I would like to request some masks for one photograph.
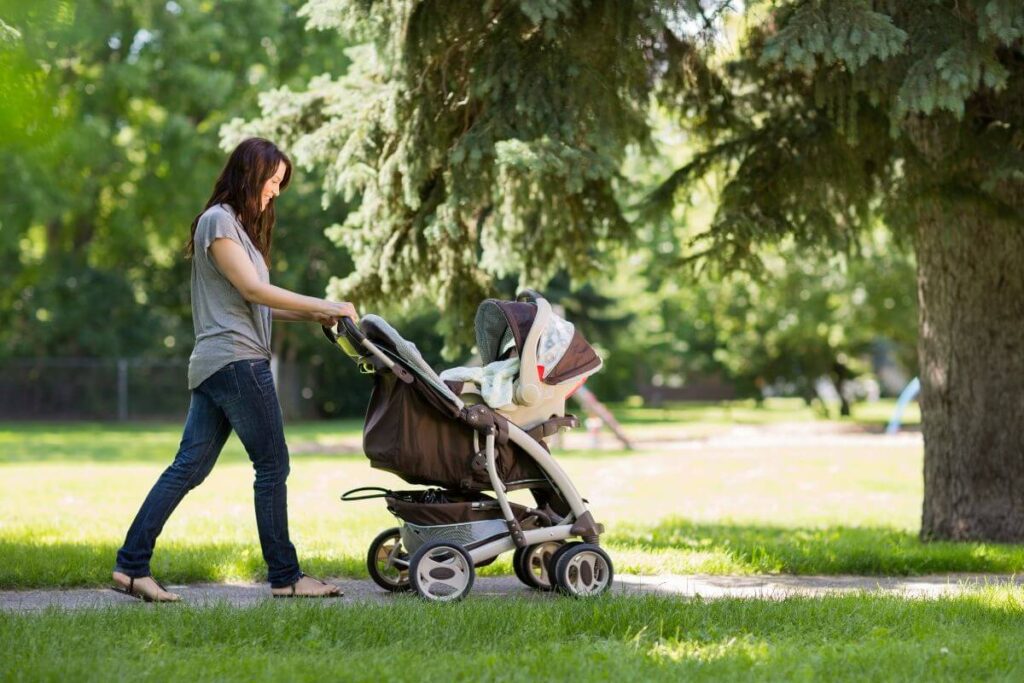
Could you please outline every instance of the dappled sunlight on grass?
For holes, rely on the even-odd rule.
[[[601,541],[612,556],[618,573],[651,574],[750,574],[749,565],[739,560],[726,548],[704,549],[692,549],[658,548],[630,542],[624,542],[609,537],[609,540]]]
[[[609,405],[621,423],[628,425],[675,423],[686,427],[704,425],[769,425],[778,423],[823,421],[823,416],[818,408],[807,406],[803,400],[798,398],[768,398],[759,405],[753,399],[705,403],[697,402],[671,402],[658,406],[639,406],[628,403],[614,403]],[[886,424],[894,413],[896,401],[892,399],[852,404],[852,417],[838,418],[838,405],[830,406],[836,424],[859,425],[867,427],[880,427]],[[913,427],[920,424],[920,412],[917,403],[911,403],[905,410],[902,422],[904,426]]]
[[[673,516],[696,520],[768,521],[782,525],[864,525],[887,526],[916,531],[920,520],[921,482],[921,447],[896,444],[880,438],[877,447],[830,445],[775,446],[757,449],[706,446],[674,451],[643,451],[619,458],[564,458],[560,461],[592,504],[596,518],[603,521],[647,523]]]
[[[699,640],[677,640],[657,641],[647,649],[646,656],[656,662],[667,662],[678,663],[683,661],[701,664],[707,664],[728,659],[743,661],[750,665],[766,658],[770,651],[770,647],[766,641],[754,638],[747,633],[740,637],[734,636],[725,640],[707,642]]]
[[[61,462],[152,462],[169,463],[176,453],[182,432],[182,423],[75,423],[0,423],[0,463]],[[289,444],[318,445],[312,452],[321,456],[342,439],[349,443],[361,438],[362,420],[341,420],[290,424],[285,429]],[[236,436],[231,436],[221,456],[220,461],[247,461],[248,457]],[[298,448],[297,456],[310,449]]]
[[[794,527],[742,524],[698,524],[680,519],[670,519],[653,526],[618,526],[606,539],[617,557],[634,559],[634,571],[647,572],[659,566],[684,564],[694,573],[765,573],[899,575],[945,572],[988,572],[1011,573],[1024,571],[1024,547],[1016,545],[922,542],[914,534],[887,527]],[[650,562],[653,553],[659,551],[669,555],[661,562]],[[709,557],[706,564],[694,561],[702,555]],[[728,564],[729,570],[722,571],[723,562]]]
[[[65,587],[97,585],[107,585],[119,542],[70,543],[41,541],[30,537],[5,536],[0,542],[0,555],[5,559],[0,574],[0,588],[33,588],[49,586]],[[265,580],[266,570],[258,543],[190,543],[168,542],[160,544],[152,563],[152,573],[166,583],[181,583]],[[365,574],[364,556],[366,548],[324,549],[313,547],[303,553],[303,569],[314,575],[341,576],[357,576]]]
[[[759,407],[754,400],[741,400],[704,403],[699,402],[669,403],[658,406],[633,406],[628,403],[612,404],[612,408],[620,421],[627,424],[656,423],[660,422],[703,423],[765,424],[778,421],[801,421],[818,419],[818,415],[800,399],[787,399],[768,399]]]

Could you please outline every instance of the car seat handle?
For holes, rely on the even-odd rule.
[[[526,406],[531,406],[541,399],[542,393],[540,371],[537,360],[537,353],[541,336],[550,323],[552,312],[550,304],[541,296],[532,290],[524,290],[531,292],[535,298],[534,303],[538,308],[532,325],[520,352],[520,368],[519,377],[515,390],[515,397],[516,403]]]
[[[543,299],[543,296],[535,290],[530,288],[526,288],[519,291],[516,296],[516,300],[519,301],[531,303],[535,303],[539,299]]]

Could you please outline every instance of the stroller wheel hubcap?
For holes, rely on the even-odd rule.
[[[606,570],[601,559],[595,556],[577,556],[571,560],[568,569],[568,583],[574,592],[582,594],[594,592],[604,586]]]
[[[602,593],[610,587],[613,573],[610,560],[605,552],[598,547],[587,544],[572,549],[558,559],[555,571],[555,579],[558,586],[562,591],[571,595],[582,596],[596,595]]]
[[[368,552],[367,563],[370,576],[377,585],[389,591],[398,592],[410,589],[409,570],[409,556],[403,544],[399,528],[391,528],[378,535],[371,544]]]
[[[429,571],[429,576],[433,579],[440,581],[449,581],[457,576],[456,572],[452,569],[448,567],[435,567]]]
[[[555,551],[559,549],[564,543],[558,542],[548,542],[531,547],[528,551],[526,564],[527,570],[539,586],[550,586],[551,579],[548,573],[548,565]]]
[[[424,545],[415,555],[411,562],[411,569],[415,586],[420,595],[430,600],[443,601],[457,600],[465,596],[472,587],[475,571],[468,554],[459,547],[442,543]]]
[[[394,560],[404,553],[401,552],[401,543],[397,540],[389,544],[384,544],[379,547],[377,554],[377,561],[379,570],[382,576],[390,578],[397,583],[407,581],[407,571],[399,569],[394,563]]]

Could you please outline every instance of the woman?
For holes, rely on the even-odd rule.
[[[211,470],[231,430],[236,431],[255,468],[255,510],[261,547],[274,597],[340,597],[339,588],[302,574],[288,531],[286,489],[289,462],[280,409],[270,368],[270,321],[309,321],[332,326],[341,317],[357,317],[353,304],[300,295],[269,284],[270,250],[275,219],[274,200],[290,181],[291,161],[272,142],[254,137],[241,143],[232,153],[218,179],[204,211],[193,222],[187,252],[192,257],[191,294],[196,343],[187,370],[191,402],[177,456],[154,485],[128,531],[113,573],[115,589],[148,601],[177,601],[180,597],[165,590],[150,574],[150,560],[156,541],[167,519],[188,491],[200,484]]]

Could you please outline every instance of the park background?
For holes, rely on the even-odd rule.
[[[204,204],[226,156],[222,125],[260,115],[259,94],[284,86],[299,89],[318,73],[346,74],[353,54],[337,32],[305,31],[299,3],[113,3],[107,13],[101,4],[25,3],[19,48],[5,51],[8,68],[21,68],[25,79],[12,83],[3,158],[7,174],[2,211],[2,267],[9,276],[0,296],[0,413],[9,418],[178,418],[188,406],[180,383],[192,343],[188,263],[182,251],[188,227]],[[714,211],[714,187],[710,180],[687,210],[671,221],[642,221],[627,247],[609,246],[600,267],[573,282],[562,268],[549,281],[526,282],[544,290],[603,352],[608,367],[589,384],[601,398],[619,402],[635,396],[648,403],[685,399],[760,399],[768,394],[816,399],[816,381],[841,376],[871,381],[847,388],[851,397],[895,395],[916,372],[916,279],[912,251],[879,229],[870,230],[854,259],[788,244],[765,250],[761,271],[723,274],[684,268],[679,261],[688,242],[706,229]],[[275,284],[316,295],[355,268],[335,229],[359,199],[325,196],[323,168],[297,167],[293,185],[279,200],[273,271]],[[316,418],[360,415],[366,404],[353,368],[332,355],[314,330],[278,325],[273,333],[282,404],[288,417]],[[435,366],[465,359],[454,354],[442,360],[441,302],[429,294],[412,299],[389,295],[360,310],[384,313],[417,344]],[[624,162],[633,193],[652,188],[697,147],[655,111],[654,154],[633,150]],[[488,294],[511,298],[520,282],[516,273],[496,278]],[[472,346],[472,330],[461,327],[455,343]]]
[[[466,3],[251,0],[0,1],[0,421],[0,590],[103,586],[126,523],[176,447],[187,402],[185,370],[192,341],[186,235],[232,145],[250,133],[274,138],[298,162],[292,184],[278,200],[271,279],[290,290],[353,298],[361,311],[384,314],[439,369],[471,358],[472,311],[484,296],[511,297],[522,284],[537,287],[600,349],[606,367],[586,385],[610,406],[635,446],[627,451],[608,434],[568,436],[558,454],[609,529],[607,545],[620,572],[634,575],[825,576],[1009,575],[1024,567],[1016,478],[1022,475],[1020,197],[1024,11],[1013,2],[574,3],[568,0]],[[23,678],[128,676],[219,677],[445,675],[453,665],[490,676],[637,678],[680,675],[785,678],[1014,678],[1021,670],[1021,589],[1002,584],[925,603],[889,595],[691,602],[614,597],[597,605],[470,600],[458,614],[398,601],[343,619],[320,606],[199,607],[153,615],[106,610],[1,617],[2,639],[25,644],[0,670]],[[358,484],[396,485],[393,477],[370,471],[358,444],[370,383],[310,325],[274,328],[275,367],[293,460],[291,491],[294,534],[309,572],[340,577],[363,577],[365,545],[391,521],[383,508],[339,505],[336,494]],[[161,540],[153,571],[170,583],[260,581],[263,573],[251,511],[250,466],[233,438],[210,479],[183,502]],[[933,411],[909,409],[901,434],[882,435],[899,390],[918,374]],[[508,642],[534,655],[510,674],[501,662]],[[344,645],[362,674],[325,656]],[[933,463],[932,514],[925,513],[927,458]],[[485,577],[511,573],[505,559],[483,570]],[[422,661],[422,650],[449,652],[452,660]],[[993,515],[967,504],[974,500],[997,500]],[[290,634],[268,643],[269,629]]]

